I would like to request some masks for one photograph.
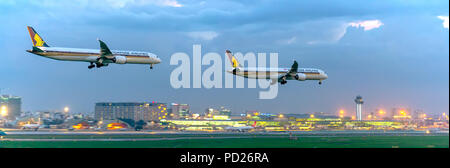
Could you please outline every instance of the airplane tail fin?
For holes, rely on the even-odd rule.
[[[46,44],[46,43],[32,27],[28,26],[27,27],[27,28],[29,32],[32,42],[34,47],[48,47],[50,46]]]
[[[254,124],[253,122],[252,127],[256,127],[256,121],[254,121]]]
[[[230,61],[233,68],[241,67],[240,63],[238,62],[236,58],[232,55],[231,51],[227,50],[226,49],[226,54],[229,58]]]

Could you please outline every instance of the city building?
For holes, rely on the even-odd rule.
[[[8,95],[0,95],[0,105],[1,117],[11,120],[14,120],[21,115],[21,106],[22,104],[21,97],[14,96]]]
[[[158,103],[154,102],[150,103],[142,102],[103,102],[99,103],[96,103],[95,108],[95,119],[101,121],[106,120],[127,119],[131,119],[135,121],[143,120],[144,121],[158,121],[162,119],[166,119],[168,114],[167,108],[167,104],[163,103]]]
[[[219,107],[221,108],[218,110],[211,108],[207,108],[205,112],[205,117],[206,119],[221,120],[230,120],[231,112],[232,111],[223,107]]]
[[[180,104],[172,103],[171,114],[173,114],[173,118],[185,118],[189,116],[190,112],[190,108],[188,104]]]

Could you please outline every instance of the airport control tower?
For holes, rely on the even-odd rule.
[[[362,97],[358,95],[355,100],[356,106],[356,119],[359,121],[363,120],[362,119],[362,104],[364,103]]]

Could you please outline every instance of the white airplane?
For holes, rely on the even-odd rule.
[[[229,127],[225,127],[224,129],[228,131],[233,131],[242,132],[246,132],[251,130],[255,128],[256,126],[256,120],[252,126],[245,126],[233,127],[235,126]]]
[[[40,124],[25,124],[22,128],[23,130],[27,129],[31,129],[36,131],[40,128]]]
[[[234,69],[226,71],[238,76],[241,76],[245,78],[262,79],[271,79],[271,84],[275,84],[279,82],[283,85],[287,83],[287,80],[295,80],[299,81],[312,80],[319,80],[319,84],[322,84],[322,81],[328,78],[327,74],[323,70],[311,68],[298,68],[298,64],[295,60],[291,68],[273,68],[253,67],[249,67],[243,68],[241,65],[228,49],[226,53],[229,58],[233,68]]]
[[[126,51],[110,50],[104,42],[100,40],[98,40],[100,44],[100,49],[86,49],[72,48],[50,47],[38,34],[31,26],[27,26],[33,45],[32,50],[26,50],[28,52],[48,58],[65,61],[71,61],[90,62],[89,69],[96,67],[99,68],[103,66],[107,66],[111,63],[122,64],[150,64],[150,69],[153,69],[153,64],[157,64],[161,62],[160,58],[153,54],[148,52],[130,51]]]

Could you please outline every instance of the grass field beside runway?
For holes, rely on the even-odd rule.
[[[63,135],[59,134],[38,134],[36,135],[25,134],[21,135],[7,135],[2,137],[12,139],[127,139],[131,138],[135,139],[142,138],[146,139],[161,138],[169,138],[192,137],[245,137],[266,136],[275,137],[273,136],[280,137],[285,137],[289,135],[285,134],[91,134],[87,135],[79,134],[80,135],[72,134]]]
[[[141,141],[0,141],[0,148],[449,148],[449,136],[353,136],[351,137],[301,137],[296,140],[291,140],[287,137],[255,138],[229,138],[223,139],[219,138],[209,139],[187,139],[165,140]]]

